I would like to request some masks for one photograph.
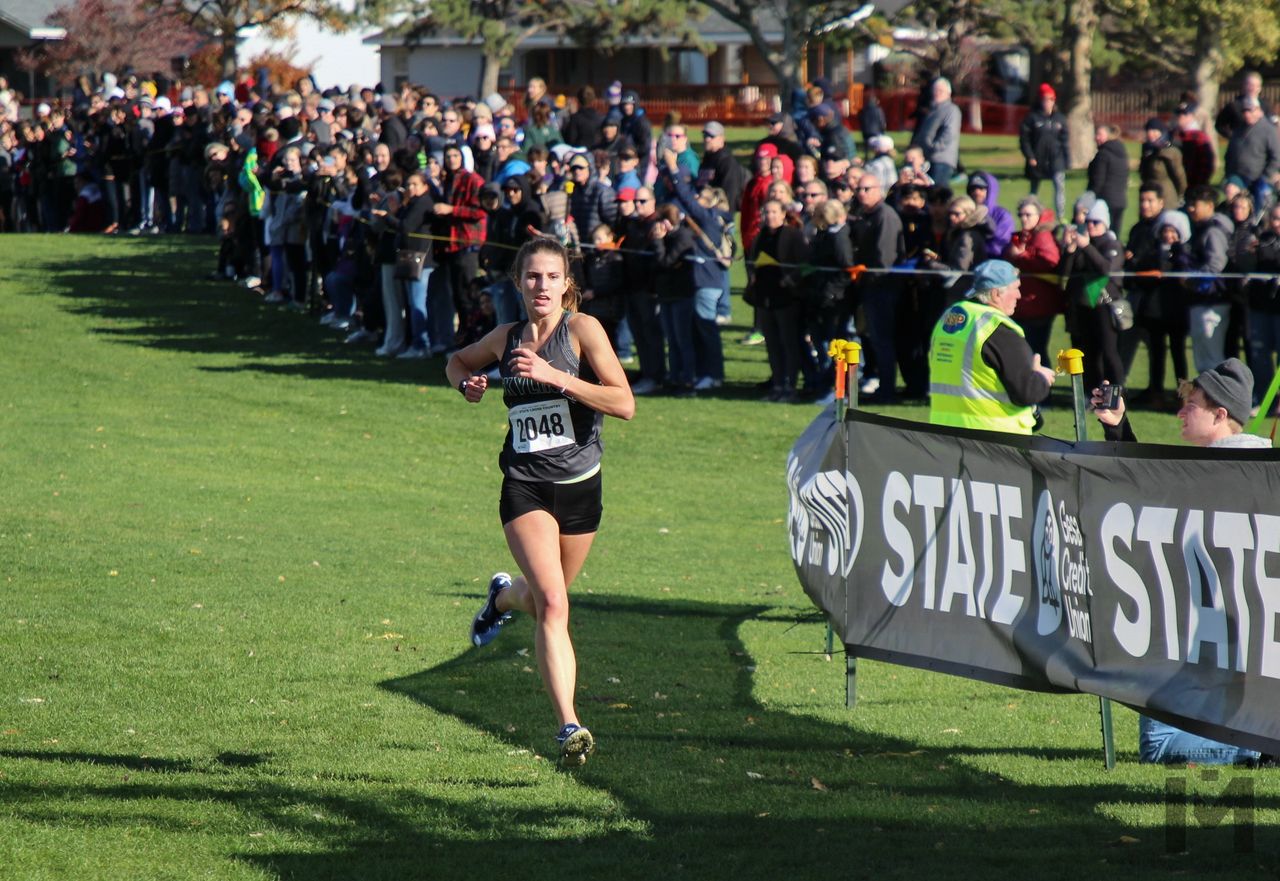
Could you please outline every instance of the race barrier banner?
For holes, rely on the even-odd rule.
[[[1186,730],[1271,753],[1280,752],[1280,451],[1231,451],[1132,443],[1076,442],[934,426],[851,410],[842,428],[828,411],[817,418],[797,441],[788,459],[790,549],[803,588],[828,617],[850,654],[1032,690],[1087,693],[1107,697]]]

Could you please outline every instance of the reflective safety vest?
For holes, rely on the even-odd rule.
[[[1033,407],[1013,405],[998,375],[981,357],[982,348],[993,333],[1004,324],[1024,338],[1021,327],[998,309],[975,301],[965,300],[956,303],[945,312],[932,332],[930,353],[931,399],[930,420],[933,424],[1031,435],[1034,424]]]

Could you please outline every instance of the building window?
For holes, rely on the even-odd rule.
[[[705,85],[709,83],[709,61],[707,56],[697,50],[689,49],[679,49],[672,52],[673,65],[676,76],[675,83],[687,85]]]

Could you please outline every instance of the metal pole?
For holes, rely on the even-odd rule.
[[[1087,440],[1086,403],[1085,391],[1083,387],[1083,352],[1077,349],[1069,349],[1058,353],[1058,370],[1067,372],[1071,376],[1076,432],[1076,441],[1082,442]],[[1099,708],[1104,757],[1104,765],[1107,770],[1112,770],[1115,765],[1115,753],[1112,717],[1110,700],[1104,697],[1099,697]]]
[[[849,341],[844,344],[843,359],[847,366],[848,408],[857,409],[860,384],[858,380],[858,367],[860,363],[861,346],[859,342]],[[851,709],[856,705],[857,695],[857,657],[849,653],[846,648],[846,707]],[[841,420],[841,428],[844,435],[845,469],[848,470],[848,447],[846,422],[842,413]],[[850,613],[847,590],[846,589],[845,620],[847,625]]]
[[[828,354],[833,360],[835,369],[835,392],[834,411],[841,437],[845,459],[844,466],[848,469],[848,444],[845,418],[848,408],[857,408],[857,368],[860,362],[861,347],[859,343],[838,339],[830,342]],[[856,703],[856,683],[857,659],[846,650],[846,708],[853,708]],[[834,632],[829,622],[826,631],[825,649],[828,659],[832,656],[834,649]],[[844,620],[847,624],[849,615],[848,590],[845,594]]]
[[[843,339],[831,340],[827,355],[832,358],[835,372],[834,401],[834,415],[843,442],[845,438],[843,426],[844,421],[847,374],[847,365],[843,358],[844,347],[848,344]],[[825,654],[827,661],[832,658],[834,647],[834,630],[828,621],[825,636]]]

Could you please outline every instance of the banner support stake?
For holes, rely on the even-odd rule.
[[[858,383],[858,369],[861,349],[860,342],[837,339],[830,342],[827,355],[832,358],[835,371],[834,413],[841,436],[845,471],[849,468],[848,447],[848,435],[845,421],[848,408],[857,409]],[[853,708],[856,704],[856,692],[857,658],[845,648],[846,668],[846,708]],[[834,647],[834,631],[829,621],[826,630],[825,648],[827,659],[832,658]],[[844,611],[844,620],[847,627],[849,614],[848,601],[849,592],[845,591],[846,603]]]
[[[1067,349],[1058,353],[1058,371],[1068,373],[1071,377],[1076,436],[1077,443],[1087,441],[1086,400],[1083,385],[1083,352],[1077,349]],[[1104,758],[1104,767],[1109,771],[1115,768],[1115,754],[1113,726],[1110,700],[1105,697],[1099,697],[1099,709]]]

